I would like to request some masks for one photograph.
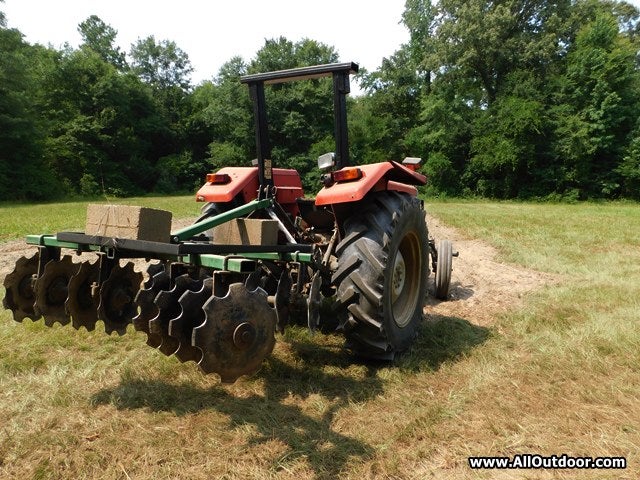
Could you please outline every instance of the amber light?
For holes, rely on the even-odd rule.
[[[215,174],[211,173],[206,175],[206,179],[207,183],[218,184],[225,184],[230,182],[230,176],[227,174]]]
[[[363,174],[361,168],[350,168],[341,170],[332,173],[333,179],[336,182],[344,182],[357,180],[362,178]]]

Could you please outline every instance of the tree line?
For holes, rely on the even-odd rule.
[[[348,100],[351,161],[361,164],[420,155],[425,160],[421,170],[429,177],[429,195],[569,199],[640,197],[640,14],[636,8],[624,2],[598,0],[556,1],[407,0],[402,18],[411,38],[375,71],[357,74],[365,94]],[[192,66],[186,53],[170,40],[138,39],[126,53],[116,45],[117,31],[94,15],[77,26],[83,40],[79,48],[56,48],[26,43],[18,29],[10,28],[0,11],[0,200],[40,200],[77,195],[124,196],[152,192],[194,191],[208,171],[227,165],[249,165],[255,153],[252,111],[247,89],[238,79],[246,74],[340,61],[335,48],[310,39],[294,42],[283,37],[268,40],[250,61],[237,56],[228,60],[213,79],[194,86],[191,82]],[[266,90],[273,161],[278,165],[298,169],[310,194],[320,186],[315,157],[334,149],[330,80],[322,79],[271,86]]]

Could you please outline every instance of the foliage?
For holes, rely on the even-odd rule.
[[[0,27],[0,199],[11,199],[26,198],[38,200],[49,196],[53,193],[39,185],[46,184],[51,173],[42,161],[42,150],[45,137],[44,126],[38,111],[37,98],[30,92],[37,89],[38,73],[33,67],[45,60],[46,53],[39,48],[30,46],[24,42],[19,31]]]
[[[434,195],[477,195],[501,198],[639,198],[640,14],[631,4],[609,0],[502,0],[494,3],[481,0],[407,0],[401,21],[409,31],[409,41],[382,62],[379,69],[357,75],[365,94],[348,100],[350,153],[354,163],[368,163],[413,156],[424,157],[423,171],[429,178],[428,192]],[[251,60],[233,56],[220,69],[217,76],[194,87],[190,78],[193,69],[187,54],[174,41],[145,37],[132,44],[128,55],[117,46],[117,31],[94,14],[79,24],[82,46],[60,50],[26,43],[18,30],[9,28],[0,13],[0,199],[38,198],[102,192],[127,196],[138,192],[184,190],[198,184],[207,170],[230,165],[248,165],[256,155],[252,107],[247,87],[239,82],[242,75],[339,61],[336,49],[308,38],[295,42],[282,37],[267,39]],[[271,156],[277,166],[298,169],[308,192],[320,186],[315,156],[334,150],[332,88],[329,78],[267,86],[266,90]]]
[[[79,24],[78,30],[82,37],[83,41],[82,48],[87,48],[92,50],[98,54],[104,61],[111,64],[120,70],[124,70],[128,67],[125,54],[119,47],[114,44],[117,34],[116,30],[102,21],[98,16],[92,15],[84,21]]]

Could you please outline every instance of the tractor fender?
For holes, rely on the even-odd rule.
[[[230,177],[230,181],[224,184],[215,184],[208,182],[199,189],[196,195],[196,200],[200,202],[208,202],[223,203],[230,202],[240,193],[245,203],[257,198],[257,193],[259,186],[258,167],[225,167],[216,172],[220,174],[226,174]],[[291,169],[273,168],[273,177],[276,190],[276,201],[284,205],[295,204],[295,199],[304,196],[301,180],[296,170]]]
[[[395,161],[384,162],[357,166],[362,172],[362,176],[358,180],[337,182],[327,187],[323,187],[316,197],[315,205],[326,205],[359,201],[368,193],[374,191],[393,190],[405,192],[413,196],[417,195],[416,185],[426,185],[426,176],[409,169]],[[343,170],[357,167],[344,167]]]

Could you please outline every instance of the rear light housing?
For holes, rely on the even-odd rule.
[[[407,168],[413,171],[417,171],[422,161],[422,159],[418,157],[405,157],[405,158],[402,162],[403,165]]]
[[[207,183],[216,184],[226,184],[230,182],[231,180],[230,176],[227,174],[213,173],[211,173],[206,175],[206,181]]]
[[[363,177],[363,171],[359,168],[348,168],[333,172],[332,173],[332,177],[334,182],[345,182],[354,181],[358,180]]]

